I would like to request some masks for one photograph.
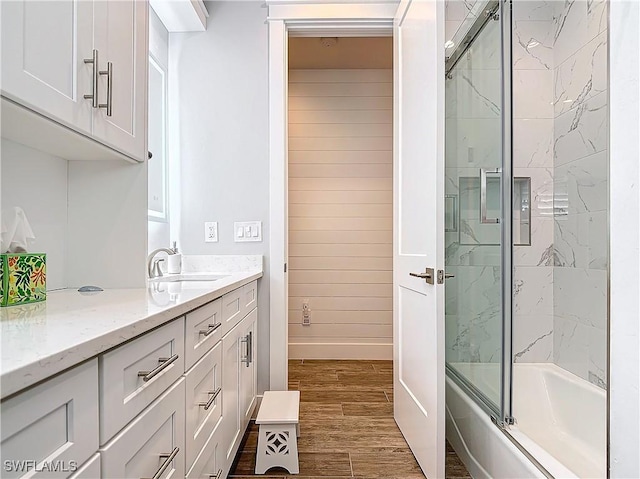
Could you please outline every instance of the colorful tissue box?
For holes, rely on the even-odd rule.
[[[46,297],[46,253],[9,253],[0,255],[0,294],[2,307],[44,301]]]

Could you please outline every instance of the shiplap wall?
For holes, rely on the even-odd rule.
[[[289,76],[289,358],[364,359],[392,359],[392,70],[362,70],[291,70]],[[302,303],[309,299],[311,326],[302,326]]]

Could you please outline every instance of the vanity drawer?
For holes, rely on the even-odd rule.
[[[223,336],[233,328],[244,316],[244,302],[243,288],[241,287],[231,292],[226,294],[222,298],[222,317],[224,325],[222,334]]]
[[[210,351],[185,375],[186,379],[186,468],[190,468],[196,457],[213,431],[221,421],[223,405],[222,388],[222,346],[220,342]]]
[[[101,356],[100,363],[100,444],[104,444],[180,377],[184,371],[184,318],[179,318],[122,346]]]
[[[158,471],[163,479],[184,477],[185,472],[184,451],[184,412],[185,380],[181,379],[159,398],[100,451],[102,476],[106,478],[136,479],[153,477]]]
[[[188,370],[215,344],[221,339],[223,327],[222,316],[222,297],[191,312],[186,315],[185,350],[185,370]]]
[[[255,308],[257,307],[257,280],[243,286],[243,304],[244,312],[243,317],[245,316]]]
[[[96,453],[71,476],[70,475],[69,479],[96,479],[101,477],[100,461],[100,457],[99,453]]]
[[[187,479],[200,479],[204,478],[211,479],[223,479],[226,475],[227,466],[224,462],[224,453],[221,438],[222,432],[222,428],[218,427],[209,438],[186,476]]]
[[[35,461],[42,466],[41,461],[45,460],[52,466],[58,465],[63,471],[43,471],[28,477],[64,478],[70,475],[69,469],[74,462],[78,465],[84,463],[98,448],[98,364],[95,358],[14,397],[2,402],[0,415],[2,426],[1,431],[0,454],[3,478],[12,478],[23,477],[27,471],[33,471],[33,465],[26,469],[17,464],[18,461]]]

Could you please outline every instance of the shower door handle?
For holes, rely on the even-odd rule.
[[[483,224],[495,224],[499,223],[499,218],[487,218],[487,174],[501,174],[501,168],[490,169],[480,168],[480,222]]]

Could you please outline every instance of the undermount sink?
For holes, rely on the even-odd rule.
[[[216,274],[210,273],[193,273],[191,274],[183,274],[167,275],[160,277],[150,279],[151,282],[174,282],[197,281],[214,281],[228,277],[229,275]]]

